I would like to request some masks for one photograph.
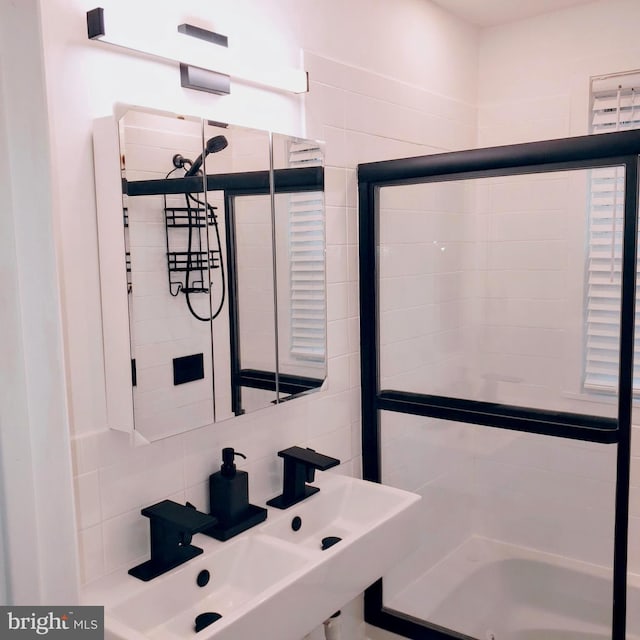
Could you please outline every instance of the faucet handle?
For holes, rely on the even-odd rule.
[[[285,509],[318,492],[318,488],[305,483],[313,481],[316,469],[324,471],[341,463],[338,459],[318,453],[311,449],[294,446],[278,452],[278,456],[284,458],[283,490],[282,494],[267,501],[267,505],[282,509]]]
[[[216,524],[216,519],[209,515],[197,511],[193,505],[182,505],[170,500],[164,500],[149,507],[142,509],[141,514],[167,526],[177,529],[185,533],[194,534]]]
[[[303,448],[298,446],[294,446],[278,452],[278,456],[280,457],[304,464],[311,473],[316,469],[324,471],[340,464],[340,460],[326,455],[317,453],[316,451],[310,448]],[[308,481],[313,481],[313,473],[312,473]]]

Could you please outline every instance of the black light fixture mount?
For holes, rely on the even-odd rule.
[[[231,76],[180,62],[180,78],[182,87],[214,94],[219,95],[227,95],[231,93],[230,84],[230,77]],[[187,23],[179,24],[177,30],[181,33],[220,46],[228,48],[228,37],[224,35],[193,25]]]
[[[227,55],[229,37],[191,24],[185,23],[178,25],[175,39],[169,36],[153,38],[146,37],[141,39],[124,24],[118,24],[117,20],[107,24],[105,20],[105,10],[100,6],[86,12],[88,39],[103,42],[136,53],[179,64],[182,87],[221,95],[229,94],[231,77],[236,81],[284,92],[304,93],[309,91],[308,74],[303,70],[294,68],[280,69],[266,65],[264,60],[241,61],[241,52],[232,56]],[[182,36],[190,36],[188,40]]]

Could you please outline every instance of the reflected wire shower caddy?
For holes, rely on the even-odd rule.
[[[208,293],[210,288],[209,271],[220,268],[220,249],[208,249],[208,240],[202,238],[202,230],[216,224],[215,211],[216,207],[210,205],[206,208],[200,207],[173,207],[167,206],[165,201],[164,213],[167,263],[169,290],[170,294],[175,297],[181,292],[185,293]],[[177,229],[198,230],[195,235],[197,248],[184,251],[173,250],[170,231]],[[194,274],[196,278],[190,281],[190,274]],[[178,278],[174,274],[182,274]]]

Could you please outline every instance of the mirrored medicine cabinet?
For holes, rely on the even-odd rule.
[[[132,432],[144,441],[152,441],[263,408],[318,390],[326,377],[326,312],[324,178],[322,144],[315,141],[189,117],[119,106],[116,115],[95,121],[94,142],[108,422],[111,428]]]

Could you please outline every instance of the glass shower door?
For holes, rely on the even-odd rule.
[[[369,621],[411,638],[471,638],[499,640],[623,640],[625,616],[619,600],[626,586],[626,532],[632,355],[619,346],[632,344],[633,316],[629,317],[635,284],[635,217],[624,210],[636,210],[636,162],[574,161],[536,165],[494,168],[466,162],[464,152],[425,159],[425,174],[400,160],[371,166],[373,178],[361,175],[361,273],[374,261],[377,275],[375,286],[362,291],[362,312],[374,311],[378,331],[363,325],[363,404],[365,477],[422,494],[421,545],[367,594]],[[538,144],[514,146],[514,156]],[[453,171],[456,160],[473,171]],[[629,629],[626,638],[640,636],[640,629]]]

